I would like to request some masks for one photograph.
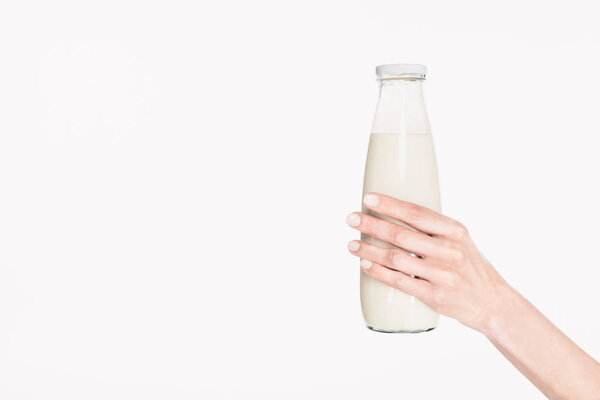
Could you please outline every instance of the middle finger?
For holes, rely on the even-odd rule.
[[[372,216],[361,212],[356,212],[350,214],[347,218],[347,223],[352,227],[366,234],[394,245],[412,253],[420,255],[424,257],[435,257],[441,254],[440,244],[438,239],[417,231],[405,227],[401,225],[378,218]]]

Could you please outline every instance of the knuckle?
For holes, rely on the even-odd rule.
[[[469,236],[469,234],[468,230],[465,225],[464,226],[461,222],[455,221],[454,220],[453,233],[454,231],[453,236],[459,240],[465,239],[465,238]]]
[[[404,261],[404,254],[399,250],[391,250],[390,255],[390,259],[391,265],[397,267],[401,266]]]
[[[367,270],[367,274],[371,276],[375,279],[382,282],[386,283],[385,281],[385,277],[383,274],[383,270],[375,265],[373,266]]]
[[[408,213],[408,219],[412,222],[420,222],[423,218],[424,211],[423,208],[417,205],[410,205],[408,208],[407,215]]]
[[[395,277],[393,284],[396,288],[400,288],[404,287],[406,283],[406,279],[410,279],[409,277],[401,273],[399,273],[397,277]]]
[[[461,263],[465,261],[467,257],[467,253],[465,248],[459,243],[451,240],[447,240],[444,244],[446,251],[446,257],[447,261],[454,263]]]
[[[381,220],[371,215],[365,214],[365,216],[363,219],[362,228],[366,231],[372,232],[375,233],[379,232],[381,230],[381,226],[380,224]]]
[[[397,243],[403,243],[406,241],[408,232],[406,228],[400,227],[396,228],[392,236],[393,236],[393,240]]]
[[[452,249],[456,247],[456,242],[450,239],[441,239],[441,246],[446,249]]]
[[[360,228],[363,229],[371,227],[372,223],[371,218],[368,214],[362,213],[360,213]]]
[[[458,263],[462,263],[466,260],[467,256],[466,251],[463,247],[458,247],[453,250],[452,255],[452,259]]]

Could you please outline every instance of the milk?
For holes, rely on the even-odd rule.
[[[376,192],[419,204],[437,211],[441,212],[436,158],[431,134],[422,129],[417,133],[408,132],[398,133],[385,133],[371,132],[364,178],[363,195],[370,192]],[[361,271],[360,290],[363,316],[367,326],[373,330],[388,332],[419,332],[429,330],[437,326],[439,315],[415,297],[406,294],[368,276],[365,272]],[[390,248],[394,246],[361,233],[361,240],[382,247]],[[399,221],[371,211],[363,206],[363,212],[406,226]]]

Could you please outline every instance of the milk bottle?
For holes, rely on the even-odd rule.
[[[425,80],[426,66],[413,64],[391,64],[378,66],[376,70],[379,86],[379,98],[370,136],[364,179],[363,193],[376,192],[418,204],[441,212],[437,166],[431,132],[422,92],[422,84]],[[384,332],[413,333],[427,331],[436,327],[439,317],[437,313],[417,299],[370,277],[361,270],[360,287],[362,311],[367,327],[372,330]],[[365,234],[361,234],[361,240],[383,247],[390,248],[395,247]],[[406,226],[398,220],[372,212],[363,205],[363,212]]]

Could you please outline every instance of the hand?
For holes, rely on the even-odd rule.
[[[348,224],[363,233],[394,245],[399,248],[384,248],[362,241],[352,241],[347,245],[351,253],[361,258],[361,269],[370,276],[419,299],[436,311],[456,319],[468,327],[482,331],[488,321],[500,307],[503,296],[512,290],[476,247],[464,225],[457,221],[424,207],[377,193],[371,193],[364,196],[364,205],[374,212],[391,217],[417,229],[416,231],[407,227],[360,212],[351,213],[346,220]],[[410,252],[420,257],[412,256]]]
[[[368,193],[363,200],[366,207],[386,219],[381,219],[369,214],[357,212],[350,214],[347,219],[348,224],[366,235],[380,240],[385,248],[362,241],[352,241],[347,245],[352,254],[361,257],[361,269],[368,275],[419,299],[433,309],[483,333],[503,354],[518,369],[550,399],[600,399],[600,364],[580,348],[519,293],[510,287],[474,245],[467,230],[461,223],[427,208],[377,193]]]

